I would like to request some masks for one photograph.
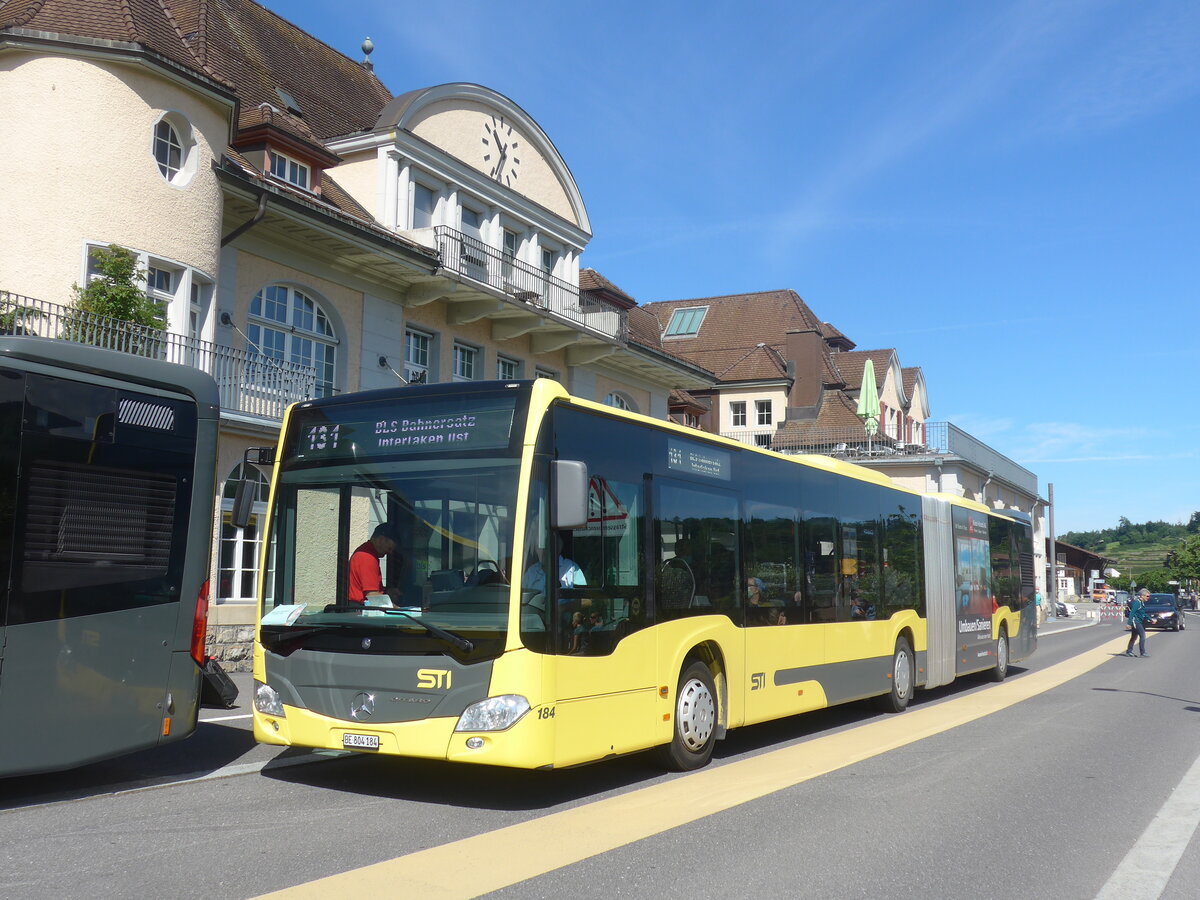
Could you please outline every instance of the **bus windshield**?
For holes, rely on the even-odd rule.
[[[519,459],[498,457],[448,459],[440,456],[295,469],[280,476],[273,516],[273,547],[284,548],[270,555],[268,581],[274,588],[264,601],[261,635],[266,648],[285,655],[299,648],[357,652],[368,638],[373,652],[419,653],[446,652],[474,659],[497,655],[504,650]],[[357,594],[350,580],[361,576],[364,566],[367,574]],[[375,534],[384,534],[389,540],[372,541]]]

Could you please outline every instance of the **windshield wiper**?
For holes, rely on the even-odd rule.
[[[403,616],[426,629],[429,633],[467,653],[473,652],[474,646],[472,642],[454,633],[424,621],[402,610],[391,608],[382,608],[382,612],[388,615],[396,615]]]
[[[325,612],[339,612],[356,611],[360,612],[366,609],[388,615],[396,615],[404,617],[424,628],[430,634],[466,653],[473,652],[474,646],[472,642],[458,635],[416,617],[400,609],[374,606],[368,607],[358,604],[338,604],[325,607]]]

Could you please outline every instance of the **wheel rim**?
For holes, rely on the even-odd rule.
[[[997,653],[997,667],[1001,672],[1006,671],[1008,663],[1008,646],[1006,638],[1002,636],[998,642]]]
[[[912,688],[912,673],[908,654],[906,650],[898,650],[895,656],[893,678],[894,687],[898,697],[907,698]]]
[[[681,688],[677,705],[677,726],[682,742],[689,751],[696,752],[702,750],[712,736],[715,720],[715,699],[706,685],[698,679],[690,679]]]

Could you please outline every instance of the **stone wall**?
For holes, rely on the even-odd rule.
[[[208,627],[206,645],[208,655],[216,658],[225,671],[250,672],[252,665],[252,649],[254,634],[254,625],[218,625]]]

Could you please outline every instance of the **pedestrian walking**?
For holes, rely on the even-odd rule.
[[[1144,621],[1146,617],[1145,602],[1150,593],[1148,589],[1143,588],[1132,599],[1130,604],[1129,617],[1131,628],[1130,637],[1125,656],[1134,657],[1133,647],[1136,640],[1139,644],[1139,651],[1141,658],[1150,656],[1146,651],[1146,635]]]

